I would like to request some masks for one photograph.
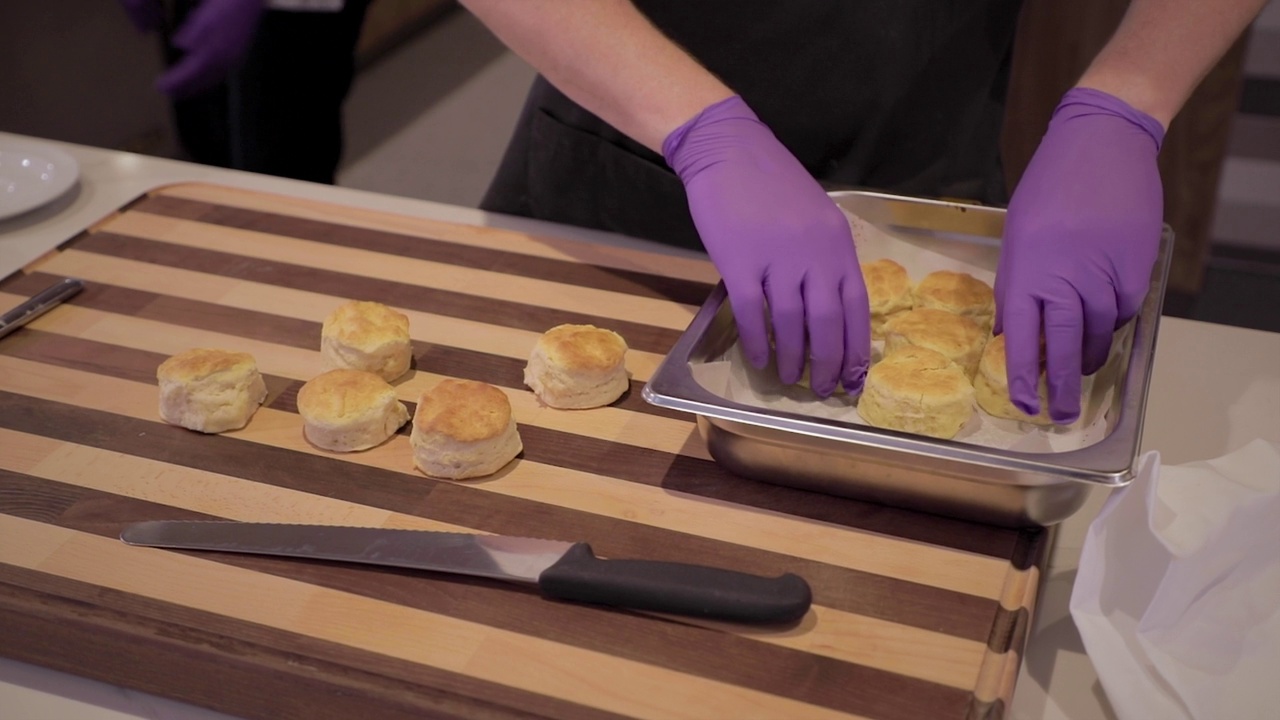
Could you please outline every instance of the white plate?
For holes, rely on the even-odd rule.
[[[48,144],[0,140],[0,219],[11,217],[31,210],[53,201],[69,190],[76,182],[79,176],[78,162],[64,152]]]

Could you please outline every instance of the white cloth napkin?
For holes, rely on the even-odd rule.
[[[1120,720],[1255,720],[1280,719],[1280,445],[1257,439],[1239,450],[1215,460],[1161,468],[1158,453],[1144,454],[1136,480],[1110,497],[1087,533],[1069,608],[1103,687]]]

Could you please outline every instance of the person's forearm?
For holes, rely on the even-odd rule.
[[[474,14],[510,48],[543,75],[561,92],[638,142],[658,152],[668,134],[708,106],[732,95],[732,91],[660,32],[627,0],[461,0],[461,4]]]
[[[1158,120],[1166,128],[1199,83],[1265,5],[1267,0],[1132,0],[1117,31],[1083,75],[1077,85],[1108,92]]]

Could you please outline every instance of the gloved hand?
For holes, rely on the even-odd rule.
[[[850,394],[860,392],[871,355],[868,301],[849,222],[809,173],[737,95],[711,105],[667,137],[662,148],[664,157],[683,182],[693,220],[707,251],[724,280],[746,358],[759,369],[767,365],[770,351],[765,308],[771,321],[779,378],[790,385],[801,378],[808,349],[811,388],[822,397],[832,394],[840,381]]]
[[[264,9],[264,0],[202,0],[186,18],[170,40],[171,44],[183,53],[178,62],[161,75],[156,85],[161,92],[174,97],[185,97],[209,88],[224,80],[249,49]],[[151,31],[160,27],[162,16],[161,0],[120,0],[134,24],[144,31]]]
[[[996,313],[994,331],[1006,335],[1007,369],[1011,400],[1024,412],[1033,415],[1040,411],[1036,390],[1040,369],[1040,338],[1043,331],[1050,418],[1064,425],[1079,417],[1082,374],[1095,373],[1107,360],[1114,331],[1138,312],[1148,289],[1161,235],[1163,204],[1157,157],[1165,130],[1158,121],[1112,95],[1095,89],[1075,88],[1064,95],[1008,207],[1004,240],[995,283]]]

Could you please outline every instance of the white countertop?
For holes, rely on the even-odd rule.
[[[1259,437],[1280,443],[1280,335],[1166,317],[1161,323],[1145,424],[1143,450],[1158,450],[1167,465],[1222,456]],[[63,143],[50,143],[77,159],[81,180],[69,193],[48,205],[0,222],[0,278],[16,271],[140,194],[162,184],[203,180],[440,220],[545,232],[551,226],[557,235],[684,255],[692,253],[609,234],[484,213],[474,209],[270,177]],[[1085,531],[1106,497],[1097,492],[1086,507],[1060,526],[1009,718],[1017,720],[1087,720],[1113,717],[1069,614],[1068,602]],[[19,720],[128,720],[214,720],[228,717],[208,710],[7,659],[0,658],[0,708],[4,717]],[[0,132],[0,143],[39,140]]]

